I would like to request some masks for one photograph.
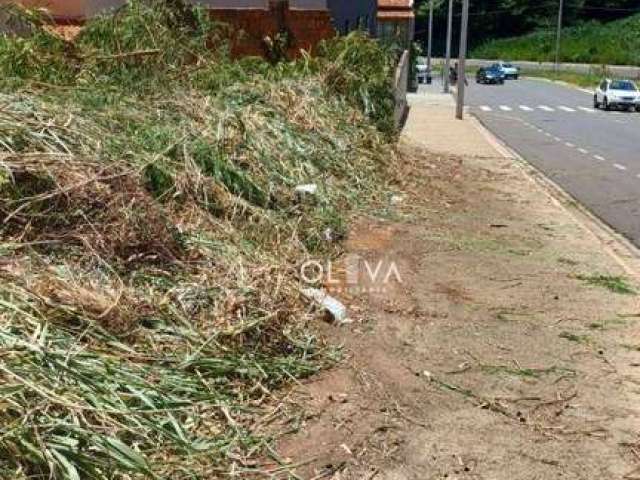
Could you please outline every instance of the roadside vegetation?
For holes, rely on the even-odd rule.
[[[321,343],[307,325],[316,312],[300,299],[295,268],[307,258],[337,256],[347,220],[357,207],[378,199],[393,136],[392,54],[358,33],[323,45],[317,56],[273,64],[257,59],[229,60],[223,26],[212,23],[204,13],[175,2],[134,0],[116,15],[90,21],[73,41],[58,38],[36,13],[9,9],[30,31],[29,36],[0,36],[0,412],[0,478],[99,479],[165,478],[175,480],[276,475],[287,466],[267,454],[275,432],[266,425],[282,413],[275,404],[279,387],[318,371],[334,359],[336,353]],[[313,198],[299,198],[293,191],[304,183],[319,187]]]
[[[527,77],[532,77],[543,78],[555,81],[564,82],[574,85],[586,88],[595,88],[598,84],[606,75],[606,71],[604,71],[600,74],[593,73],[589,74],[583,74],[564,71],[542,70],[529,70],[523,69],[520,75]]]
[[[599,65],[640,65],[640,15],[635,15],[623,19],[605,23],[594,21],[583,23],[563,30],[561,61],[576,63],[587,63]],[[523,60],[544,62],[555,61],[555,51],[556,31],[552,29],[543,29],[527,35],[510,38],[491,40],[472,50],[471,57],[476,58],[518,60]]]

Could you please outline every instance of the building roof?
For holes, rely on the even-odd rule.
[[[379,11],[377,17],[379,21],[387,20],[412,19],[415,17],[414,13],[411,11],[406,11],[400,10],[402,11]]]
[[[415,17],[413,9],[414,0],[378,0],[378,12],[377,17],[379,21],[401,21],[406,20],[410,21]]]
[[[378,8],[382,10],[400,10],[413,9],[414,0],[378,0]]]

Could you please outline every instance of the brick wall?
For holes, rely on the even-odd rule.
[[[267,52],[264,40],[267,36],[272,38],[280,32],[284,31],[289,34],[291,42],[288,54],[294,56],[302,49],[311,50],[323,39],[330,38],[336,35],[329,12],[325,11],[303,10],[280,10],[245,9],[243,10],[212,10],[211,14],[214,19],[227,23],[232,27],[232,55],[237,56],[253,55],[262,56]]]
[[[293,41],[292,50],[294,54],[298,52],[302,49],[310,51],[322,40],[334,37],[337,33],[333,25],[331,16],[328,11],[300,10],[288,10],[286,14],[286,28],[290,33]]]
[[[289,32],[291,43],[288,54],[293,57],[302,49],[311,50],[323,39],[330,38],[336,34],[330,12],[326,10],[309,10],[289,9],[285,0],[255,1],[244,1],[248,5],[269,5],[269,9],[261,8],[223,8],[218,6],[235,2],[212,0],[190,0],[206,7],[213,7],[210,11],[213,18],[231,26],[232,55],[237,56],[249,55],[264,56],[267,52],[264,40],[266,36],[273,37],[279,32]],[[85,18],[99,12],[122,5],[126,0],[0,0],[0,4],[10,1],[18,1],[29,6],[47,6],[58,23],[82,23]]]

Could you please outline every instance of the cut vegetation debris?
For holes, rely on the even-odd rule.
[[[637,293],[624,278],[618,276],[598,275],[594,275],[590,276],[586,275],[579,275],[577,278],[591,285],[605,288],[614,293],[633,295]]]
[[[10,8],[31,31],[29,36],[0,38],[0,278],[0,478],[104,479],[147,478],[185,479],[276,475],[287,468],[265,457],[270,439],[259,427],[267,405],[277,399],[274,389],[318,371],[332,358],[306,325],[316,312],[307,308],[295,280],[296,266],[312,256],[337,256],[341,247],[324,239],[324,231],[342,232],[355,206],[387,197],[380,189],[391,150],[393,101],[390,86],[395,58],[374,42],[358,34],[324,44],[316,56],[274,66],[255,58],[232,62],[225,56],[224,27],[212,24],[201,11],[180,7],[179,2],[132,2],[114,16],[94,19],[71,41],[53,35],[38,15]],[[295,186],[317,183],[319,192],[311,205],[296,202]]]

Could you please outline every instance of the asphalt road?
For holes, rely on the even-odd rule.
[[[467,95],[468,108],[491,131],[520,155],[543,172],[599,217],[638,246],[640,246],[640,112],[606,112],[593,109],[592,93],[549,82],[523,79],[516,81],[509,81],[503,86],[478,85],[470,83]]]

